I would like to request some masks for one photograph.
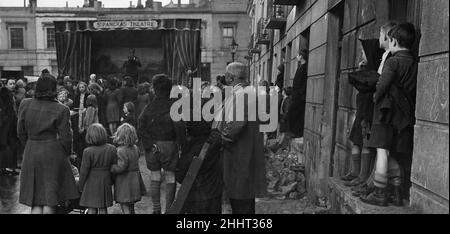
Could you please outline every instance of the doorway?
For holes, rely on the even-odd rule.
[[[325,94],[331,97],[329,103],[324,103],[325,106],[331,106],[329,116],[324,117],[330,122],[331,129],[328,130],[331,132],[330,147],[330,159],[328,176],[332,177],[337,173],[339,173],[339,168],[334,167],[340,167],[338,158],[339,156],[336,152],[337,117],[339,108],[339,92],[341,72],[340,68],[341,64],[342,45],[344,34],[343,35],[344,12],[345,10],[343,1],[331,9],[328,28],[328,41],[329,45],[327,50],[326,67],[326,71],[329,81],[325,81]],[[335,174],[335,169],[337,170]]]

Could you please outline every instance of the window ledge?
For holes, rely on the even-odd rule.
[[[331,192],[331,209],[333,213],[338,213],[361,214],[413,214],[412,210],[409,206],[399,207],[392,206],[384,207],[375,206],[367,204],[363,202],[357,197],[352,196],[351,188],[344,186],[343,182],[336,178],[328,178],[329,185]]]

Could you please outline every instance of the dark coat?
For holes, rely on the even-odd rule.
[[[202,165],[187,198],[187,202],[198,202],[210,200],[222,196],[223,186],[222,166],[220,154],[221,144],[221,139],[220,134],[211,134],[211,123],[204,120],[200,121],[192,121],[186,122],[187,141],[182,146],[182,153],[177,165],[176,178],[179,183],[182,183],[185,177],[194,156],[198,156],[203,146],[206,142],[210,143],[210,147],[207,152]]]
[[[12,143],[10,137],[14,135],[17,140],[16,128],[15,128],[17,120],[17,116],[14,110],[14,105],[15,105],[12,93],[8,89],[4,87],[0,89],[0,149]]]
[[[276,79],[275,85],[279,87],[279,88],[281,91],[284,87],[284,74],[285,70],[284,65],[282,65],[278,67],[279,72]]]
[[[374,124],[388,124],[393,125],[396,129],[401,130],[409,126],[414,125],[415,121],[416,88],[417,82],[418,63],[410,51],[399,51],[386,61],[382,74],[376,86],[376,91],[374,95],[375,108],[374,119]],[[389,108],[386,108],[386,103],[391,103]]]
[[[120,121],[120,112],[121,114],[120,105],[120,92],[119,90],[115,90],[111,91],[112,90],[106,90],[105,94],[106,102],[106,119],[107,123],[119,123]]]
[[[142,197],[146,194],[146,190],[139,168],[139,154],[137,146],[131,147],[119,147],[117,151],[117,164],[113,165],[111,169],[111,173],[117,174],[115,179],[114,194],[115,201],[119,203],[134,203],[140,201]]]
[[[134,113],[131,112],[124,116],[123,122],[122,120],[121,124],[127,123],[131,125],[136,128],[137,126],[136,118]]]
[[[79,194],[77,189],[69,160],[72,143],[72,131],[70,125],[70,111],[67,107],[55,101],[34,99],[26,99],[22,101],[19,111],[17,132],[20,139],[25,144],[20,181],[20,189],[19,202],[28,206],[55,206],[64,201],[78,198]]]
[[[105,208],[113,205],[112,183],[112,176],[110,172],[111,166],[117,161],[116,148],[108,144],[100,146],[92,146],[85,149],[83,153],[83,157],[81,165],[80,174],[79,187],[82,192],[80,203],[81,206],[91,208]]]
[[[288,124],[291,132],[295,137],[299,138],[303,137],[305,120],[306,97],[307,83],[307,64],[299,65],[295,74],[293,84],[292,102],[290,108],[288,112]]]
[[[292,98],[293,97],[289,96],[282,101],[280,112],[280,121],[279,119],[280,125],[280,131],[281,133],[285,133],[289,131],[288,112],[292,103]]]
[[[374,105],[373,100],[373,94],[376,89],[376,84],[379,78],[379,74],[376,72],[379,66],[384,52],[380,48],[378,39],[372,39],[368,40],[360,40],[367,58],[367,66],[356,72],[349,73],[349,82],[354,88],[358,90],[358,93],[356,97],[356,117],[351,130],[349,138],[354,145],[363,146],[365,141],[370,137],[369,133],[372,122]]]
[[[379,81],[376,86],[376,91],[374,95],[374,101],[375,103],[371,136],[367,147],[387,149],[399,153],[409,154],[413,148],[413,127],[415,123],[416,88],[418,65],[416,58],[412,55],[410,51],[399,51],[386,61],[382,74]]]
[[[16,148],[20,145],[17,136],[17,116],[15,110],[15,103],[13,94],[6,88],[4,87],[0,89],[0,168],[16,168],[17,166]]]
[[[119,95],[119,99],[120,107],[122,108],[124,104],[128,102],[132,102],[135,106],[136,105],[138,96],[138,92],[136,88],[132,87],[122,87],[120,90]]]
[[[177,122],[173,121],[170,115],[170,109],[175,100],[171,100],[169,97],[156,97],[153,101],[146,106],[143,112],[140,116],[138,122],[138,134],[143,144],[145,150],[150,151],[153,145],[156,141],[176,141],[179,145],[183,144],[185,136],[185,126],[181,121]]]
[[[136,113],[137,117],[140,116],[145,108],[150,102],[151,100],[150,95],[151,94],[147,93],[143,95],[138,95],[136,105]]]
[[[249,121],[249,117],[246,112],[244,117],[244,121],[240,121],[222,122],[218,123],[222,136],[224,148],[223,154],[225,190],[229,198],[234,199],[251,199],[265,196],[266,191],[265,163],[263,134],[260,130],[260,121]],[[244,105],[244,109],[248,108],[247,97]],[[229,105],[234,100],[229,99],[225,103]],[[229,109],[233,109],[236,114],[236,106],[234,105]],[[244,84],[241,86],[245,87],[249,84]],[[236,95],[234,95],[233,99],[236,99]]]

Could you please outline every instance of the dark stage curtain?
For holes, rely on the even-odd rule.
[[[200,31],[178,31],[177,34],[177,39],[178,53],[181,64],[185,71],[182,73],[183,81],[188,83],[190,78],[198,76],[200,68],[201,53],[199,49],[200,47]],[[191,73],[188,72],[191,71]]]
[[[186,86],[190,85],[190,78],[199,76],[200,72],[201,54],[200,45],[201,47],[201,36],[200,32],[201,24],[201,20],[173,20],[165,22],[165,27],[173,29],[163,32],[162,40],[164,48],[164,54],[167,74],[172,78],[174,83],[180,84]]]
[[[73,31],[69,32],[59,33],[55,35],[56,39],[57,53],[58,68],[59,74],[63,76],[70,75],[73,79],[87,81],[90,72],[91,60],[91,46],[92,40],[90,34],[87,32],[78,32]]]
[[[176,40],[176,31],[172,30],[168,31],[163,31],[162,34],[162,42],[164,49],[164,53],[165,69],[168,76],[172,78],[172,82],[175,84],[181,84],[182,80],[180,76],[180,64],[178,55],[177,51]]]

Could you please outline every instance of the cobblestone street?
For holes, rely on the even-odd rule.
[[[309,203],[309,201],[305,198],[297,200],[287,199],[277,199],[273,193],[270,198],[258,199],[256,201],[256,214],[301,214],[308,213],[310,214],[323,212],[324,210],[316,207]],[[30,208],[22,205],[18,203],[19,192],[20,176],[12,177],[0,176],[0,214],[27,214],[30,212]],[[150,214],[153,212],[152,208],[151,197],[147,195],[143,197],[141,202],[136,203],[136,214]],[[140,168],[147,190],[150,186],[150,173],[146,167],[145,158],[141,156],[140,161]],[[108,214],[121,214],[120,205],[116,204],[108,209]],[[223,214],[231,214],[231,207],[227,204],[223,204]],[[162,208],[165,209],[165,196],[161,196]],[[164,195],[164,185],[160,194]],[[72,214],[77,214],[78,210],[72,212]]]

